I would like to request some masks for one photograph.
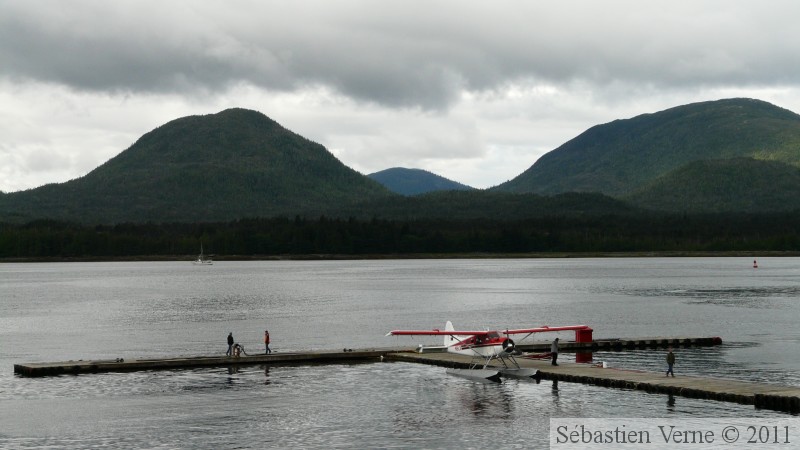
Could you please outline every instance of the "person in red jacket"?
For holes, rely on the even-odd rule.
[[[264,338],[265,348],[265,354],[269,354],[271,353],[271,349],[269,348],[270,340],[270,336],[268,330],[265,330]]]

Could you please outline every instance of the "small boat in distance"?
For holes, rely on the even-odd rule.
[[[201,249],[200,253],[197,258],[193,262],[193,264],[198,265],[211,265],[213,264],[213,260],[211,259],[211,255],[207,256],[204,256],[202,242],[201,245]]]

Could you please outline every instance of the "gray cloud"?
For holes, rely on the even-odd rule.
[[[788,0],[765,3],[724,1],[651,3],[629,1],[589,2],[500,2],[489,5],[477,2],[395,2],[323,1],[294,4],[282,2],[151,2],[144,1],[40,2],[13,1],[0,3],[0,74],[6,77],[44,81],[92,91],[170,92],[199,93],[224,89],[242,81],[272,90],[289,91],[312,85],[324,85],[354,99],[393,107],[446,108],[455,103],[463,91],[490,91],[509,83],[524,81],[565,84],[578,81],[606,87],[618,83],[645,84],[661,88],[712,85],[795,83],[799,61],[786,55],[800,54],[800,30],[793,22],[800,11],[800,5]]]
[[[718,0],[655,2],[633,0],[526,2],[305,0],[301,2],[242,0],[218,2],[131,0],[0,0],[0,190],[17,190],[79,177],[129,146],[139,136],[168,121],[185,115],[213,113],[232,106],[258,109],[296,132],[327,146],[344,163],[365,173],[400,165],[425,169],[473,186],[487,187],[515,177],[538,158],[593,125],[692,102],[739,96],[754,97],[800,112],[800,29],[795,25],[800,3],[784,0],[768,2]]]

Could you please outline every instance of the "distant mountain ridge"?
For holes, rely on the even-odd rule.
[[[392,191],[399,194],[407,196],[422,194],[437,191],[460,190],[473,190],[474,188],[448,179],[421,169],[413,169],[396,167],[373,173],[368,175],[368,177],[380,183]]]
[[[463,219],[486,218],[500,220],[511,217],[524,218],[545,214],[580,215],[587,212],[597,214],[612,211],[629,211],[630,207],[617,200],[590,195],[566,196],[547,198],[539,196],[461,191],[462,196],[424,194],[409,198],[392,192],[379,183],[344,165],[322,146],[288,130],[259,112],[241,109],[229,109],[216,114],[176,119],[145,134],[129,148],[84,176],[67,182],[0,196],[0,222],[18,223],[41,219],[53,219],[89,224],[193,222],[221,222],[256,217],[317,216],[371,218],[378,216],[392,219],[459,218]]]
[[[415,220],[437,218],[515,220],[546,216],[573,217],[641,213],[643,208],[655,211],[702,213],[711,212],[775,212],[800,210],[800,115],[762,101],[746,99],[730,99],[686,105],[593,127],[539,159],[521,175],[489,190],[476,190],[424,171],[396,168],[365,176],[339,162],[326,148],[286,129],[260,112],[234,108],[214,114],[176,119],[145,134],[130,147],[81,178],[20,192],[0,193],[0,222],[19,223],[40,219],[53,219],[92,224],[191,222],[222,222],[254,217],[326,216]],[[393,190],[408,196],[399,195],[372,178],[395,176]]]
[[[746,157],[759,160],[772,160],[795,166],[800,165],[800,115],[765,102],[751,99],[728,99],[680,106],[662,111],[595,126],[542,157],[527,170],[515,178],[496,187],[497,190],[512,192],[530,192],[548,195],[563,192],[598,192],[617,197],[633,194],[657,178],[691,163],[698,161]]]
[[[144,135],[129,148],[83,177],[64,183],[47,185],[27,191],[7,194],[0,198],[0,220],[15,221],[44,217],[95,223],[143,222],[188,222],[230,220],[241,217],[290,215],[321,210],[394,195],[382,186],[343,164],[322,146],[288,130],[259,112],[235,108],[215,114],[176,119]]]

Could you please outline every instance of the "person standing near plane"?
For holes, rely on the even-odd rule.
[[[668,348],[668,353],[666,357],[666,359],[668,366],[666,374],[666,376],[670,376],[674,377],[673,367],[675,362],[675,355],[673,352],[672,346]]]
[[[553,366],[558,366],[557,361],[559,349],[558,344],[559,338],[555,338],[552,343],[551,345],[552,363]]]
[[[268,330],[265,330],[264,338],[265,348],[265,354],[269,354],[271,353],[271,349],[269,348],[270,340],[270,336]]]
[[[226,356],[231,356],[234,342],[234,339],[232,335],[232,332],[230,332],[227,338],[228,350],[227,348]]]

